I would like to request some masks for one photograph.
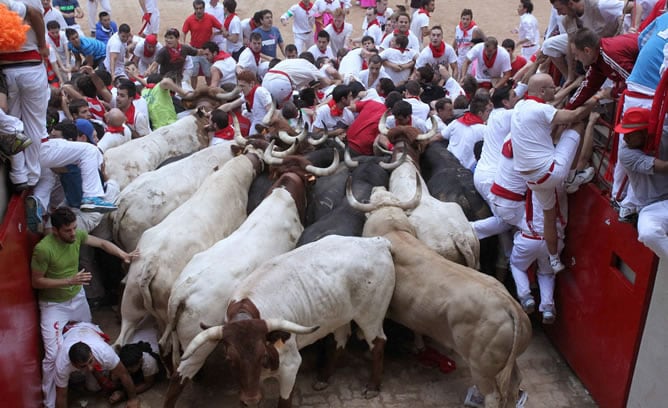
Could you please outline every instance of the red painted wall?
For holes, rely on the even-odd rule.
[[[0,405],[9,408],[39,407],[42,399],[41,386],[41,370],[40,337],[38,309],[34,292],[31,288],[29,262],[35,236],[28,235],[22,197],[14,195],[10,201],[0,231]]]

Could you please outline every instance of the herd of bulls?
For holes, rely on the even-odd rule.
[[[386,337],[382,325],[386,317],[459,353],[471,369],[473,380],[485,397],[485,407],[515,407],[521,377],[515,359],[526,349],[532,336],[529,318],[499,281],[475,269],[495,264],[483,259],[497,251],[482,249],[468,221],[488,216],[489,210],[473,186],[472,175],[438,142],[427,143],[433,134],[422,134],[410,127],[383,129],[395,147],[391,155],[350,157],[341,140],[310,139],[304,131],[279,131],[269,144],[266,137],[244,139],[238,134],[234,141],[208,147],[205,112],[199,110],[169,126],[108,151],[105,155],[107,174],[122,186],[117,211],[109,216],[114,241],[126,249],[138,248],[142,254],[130,267],[121,306],[122,326],[116,345],[128,344],[144,316],[153,315],[161,332],[160,351],[173,372],[164,405],[173,407],[181,391],[220,343],[239,381],[241,404],[255,407],[262,399],[260,380],[270,376],[278,377],[280,392],[279,407],[289,407],[301,358],[298,350],[333,333],[338,351],[344,348],[354,321],[369,346],[373,359],[365,395],[371,398],[380,391]],[[325,388],[331,371],[331,361],[321,371],[314,386]],[[189,153],[193,154],[158,168],[162,161]],[[270,125],[275,121],[271,111],[264,122]]]

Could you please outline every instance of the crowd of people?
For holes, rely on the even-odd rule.
[[[124,361],[104,342],[104,334],[94,324],[82,285],[91,282],[91,273],[78,267],[81,244],[99,248],[129,263],[139,252],[126,252],[94,234],[105,212],[114,211],[120,188],[104,174],[103,152],[168,125],[189,113],[180,100],[202,87],[241,89],[241,96],[210,114],[211,144],[233,142],[233,115],[245,137],[261,133],[263,119],[276,103],[287,120],[301,116],[313,132],[344,138],[353,155],[371,155],[392,147],[377,127],[382,114],[389,113],[387,126],[413,126],[426,133],[434,117],[438,131],[432,142],[444,141],[463,167],[473,172],[476,189],[492,208],[493,217],[472,222],[478,239],[500,235],[502,265],[510,265],[520,303],[528,314],[537,308],[527,278],[527,268],[537,260],[542,322],[549,325],[557,318],[553,297],[555,274],[566,268],[560,260],[568,215],[567,196],[596,175],[591,163],[596,107],[614,99],[620,106],[616,129],[620,136],[608,165],[614,170],[612,197],[622,220],[637,220],[639,240],[661,257],[668,256],[667,218],[668,178],[668,147],[660,129],[650,134],[652,100],[668,61],[666,1],[624,2],[617,0],[551,0],[552,13],[543,35],[530,0],[518,0],[519,23],[511,38],[496,38],[475,24],[472,9],[461,10],[459,24],[450,31],[434,20],[435,0],[413,0],[392,10],[386,0],[361,0],[357,5],[366,9],[363,21],[350,21],[350,0],[301,0],[276,17],[282,27],[292,26],[294,41],[286,45],[272,11],[264,8],[248,16],[236,15],[236,0],[195,0],[181,28],[161,29],[157,0],[138,0],[143,25],[138,29],[115,19],[108,0],[88,1],[88,33],[78,24],[85,17],[78,0],[0,0],[3,21],[9,22],[16,14],[31,27],[16,49],[0,51],[0,153],[11,160],[10,178],[15,192],[29,191],[26,197],[27,221],[32,232],[48,233],[35,249],[32,262],[33,285],[39,292],[45,356],[43,361],[45,406],[64,406],[71,372],[84,370],[88,383],[111,392],[111,400],[126,398],[135,405],[137,391],[130,375],[145,366],[144,378],[153,378],[159,370],[135,349],[131,360]]]

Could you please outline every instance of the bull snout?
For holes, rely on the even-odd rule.
[[[241,402],[241,407],[248,408],[257,408],[262,400],[263,396],[259,391],[257,394],[241,394],[240,398]]]

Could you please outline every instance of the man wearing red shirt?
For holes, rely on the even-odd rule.
[[[201,48],[204,43],[211,40],[214,34],[218,33],[222,28],[221,23],[212,15],[205,12],[205,4],[203,0],[193,0],[194,14],[188,17],[185,21],[182,28],[185,37],[190,32],[191,36],[190,45],[195,48]],[[198,77],[200,75],[205,75],[208,84],[210,80],[210,62],[203,56],[193,57],[193,73],[191,79],[192,88],[196,88]],[[214,32],[214,28],[218,29]]]

